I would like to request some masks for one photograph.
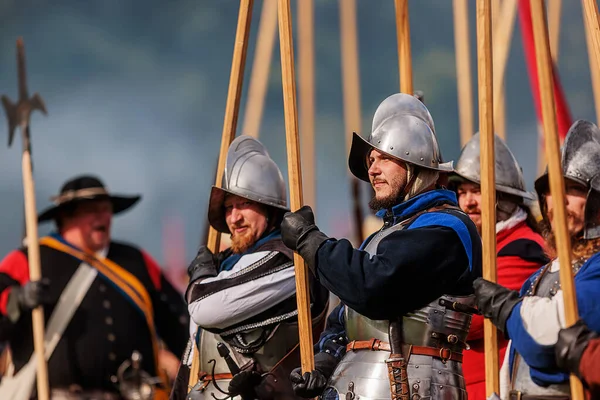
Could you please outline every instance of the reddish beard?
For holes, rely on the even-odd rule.
[[[255,242],[254,237],[249,227],[243,234],[235,234],[235,233],[231,235],[231,249],[235,254],[239,254],[243,253],[249,249]]]

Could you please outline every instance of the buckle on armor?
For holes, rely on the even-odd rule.
[[[512,400],[522,400],[523,394],[522,392],[515,390],[511,390],[509,393],[509,399]]]
[[[447,360],[451,358],[452,354],[452,350],[447,348],[441,348],[440,347],[439,356],[444,364],[448,361]]]

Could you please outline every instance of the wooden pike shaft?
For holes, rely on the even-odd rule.
[[[362,127],[360,99],[361,100],[357,33],[356,18],[356,0],[339,0],[340,16],[341,43],[343,95],[344,117],[344,126],[347,133],[346,138],[346,150],[348,155],[350,150],[352,137],[352,132],[360,132]],[[360,188],[358,179],[350,175],[352,188],[353,200],[355,231],[356,242],[361,244],[364,238],[362,225],[363,221],[362,212],[360,204]]]
[[[550,46],[552,59],[555,64],[557,63],[559,51],[560,33],[560,24],[562,5],[562,0],[547,0],[548,14],[548,25]]]
[[[290,187],[290,208],[295,211],[303,205],[302,192],[302,172],[300,162],[295,79],[290,0],[278,0],[279,31],[282,74],[284,108],[286,135],[289,183]],[[296,290],[298,314],[299,338],[302,372],[311,372],[314,368],[314,361],[309,291],[308,272],[303,260],[298,254],[294,252],[294,261],[296,277]]]
[[[400,88],[400,92],[413,95],[413,83],[412,64],[411,51],[410,34],[409,13],[408,0],[395,0],[396,23],[397,29],[398,50],[399,64]]]
[[[229,146],[235,137],[238,119],[244,72],[252,14],[253,0],[240,0],[240,4],[233,55],[230,77],[221,143],[216,176],[215,186],[220,187],[225,166],[226,158]],[[194,344],[194,354],[190,372],[189,383],[190,389],[197,383],[199,368],[199,356],[197,347]],[[210,227],[207,242],[207,246],[213,253],[217,253],[219,249],[221,235],[214,228]]]
[[[585,0],[583,6],[586,41],[589,61],[596,116],[596,121],[600,123],[600,81],[599,60],[600,48],[598,45],[598,24],[593,22],[598,19],[593,17],[593,15],[597,15],[597,6],[595,2],[590,2],[589,6]],[[592,14],[591,16],[587,14]]]
[[[273,50],[277,28],[277,0],[264,0],[263,3],[257,37],[257,42],[255,50],[247,96],[241,134],[248,135],[258,139],[265,101],[268,90],[269,76]]]
[[[564,206],[565,202],[564,181],[560,158],[560,153],[552,78],[552,62],[550,52],[547,27],[546,14],[543,0],[530,0],[535,47],[542,111],[543,127],[548,165],[550,189],[554,205],[553,227],[557,241],[557,249],[560,266],[560,278],[564,301],[566,325],[570,326],[577,321],[578,315],[572,271],[570,238],[567,227],[566,211]],[[584,400],[582,384],[575,376],[571,374],[571,391],[573,400]]]
[[[453,0],[454,30],[457,77],[457,86],[459,109],[459,116],[461,147],[464,147],[474,133],[473,102],[471,75],[468,12],[468,0]]]
[[[496,261],[496,235],[495,231],[496,221],[494,131],[493,116],[493,86],[492,46],[491,5],[490,0],[477,0],[477,41],[480,133],[481,147],[480,164],[481,174],[482,211],[483,269],[483,278],[496,283],[497,278]],[[499,393],[499,362],[497,342],[497,330],[487,318],[484,322],[486,388],[487,397],[494,393]]]
[[[314,90],[315,84],[314,61],[314,9],[313,0],[302,0],[297,3],[298,19],[298,81],[300,88],[298,98],[299,102],[301,145],[302,166],[304,164],[303,177],[304,203],[310,205],[314,209],[316,204],[315,151],[315,97]]]
[[[37,281],[41,279],[41,269],[40,254],[38,238],[38,231],[37,214],[35,196],[35,190],[33,178],[31,156],[30,152],[27,150],[23,152],[22,163],[25,209],[26,227],[29,271],[30,281]],[[44,311],[42,306],[39,306],[32,311],[33,334],[34,348],[36,356],[37,368],[37,382],[38,398],[41,400],[46,400],[50,399],[49,391],[47,362],[45,358],[44,331]],[[28,129],[25,125],[21,129]]]
[[[516,16],[518,0],[504,0],[499,10],[498,15],[494,18],[493,33],[494,42],[493,51],[493,112],[495,124],[495,130],[501,138],[506,139],[505,122],[505,84],[506,68],[510,51],[510,47]]]
[[[235,137],[237,126],[241,96],[250,27],[251,23],[253,0],[241,0],[240,4],[231,70],[227,99],[219,158],[215,183],[215,186],[220,187],[225,166],[226,158],[229,146]],[[209,231],[207,247],[214,252],[218,252],[220,241],[220,235],[212,226]]]

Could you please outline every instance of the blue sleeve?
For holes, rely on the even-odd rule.
[[[461,222],[455,215],[445,214],[446,219],[451,224],[425,225],[418,224],[421,217],[408,229],[395,231],[380,241],[376,255],[371,256],[365,251],[354,249],[348,240],[330,240],[321,245],[317,253],[317,265],[316,272],[321,283],[340,298],[342,302],[359,313],[372,319],[387,320],[398,317],[423,306],[445,293],[463,295],[472,293],[472,280],[481,274],[481,243],[475,230],[458,232],[452,225],[460,226]],[[463,241],[464,232],[468,233],[469,241]]]
[[[345,329],[344,316],[345,307],[341,302],[330,314],[327,319],[325,328],[321,335],[318,343],[314,347],[315,353],[324,352],[333,355],[339,362],[346,352],[346,346],[348,342]]]
[[[532,380],[537,384],[543,386],[568,380],[568,375],[560,371],[555,363],[554,345],[542,345],[535,341],[526,328],[521,318],[521,311],[522,303],[518,303],[512,311],[507,321],[506,329],[508,335],[512,341],[512,345],[530,368]],[[600,259],[597,255],[589,259],[575,277],[575,286],[578,308],[580,316],[592,330],[600,332]],[[530,285],[531,277],[523,287],[522,293],[526,291]]]

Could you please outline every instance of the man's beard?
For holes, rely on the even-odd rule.
[[[255,242],[254,237],[248,229],[248,233],[242,235],[238,235],[232,234],[231,237],[231,248],[234,254],[240,254],[245,252],[253,246]]]
[[[369,203],[369,207],[376,212],[383,209],[390,209],[394,206],[401,203],[403,200],[403,196],[401,196],[402,188],[397,187],[391,194],[383,198],[379,199],[376,197],[376,193],[374,193],[372,198]]]

